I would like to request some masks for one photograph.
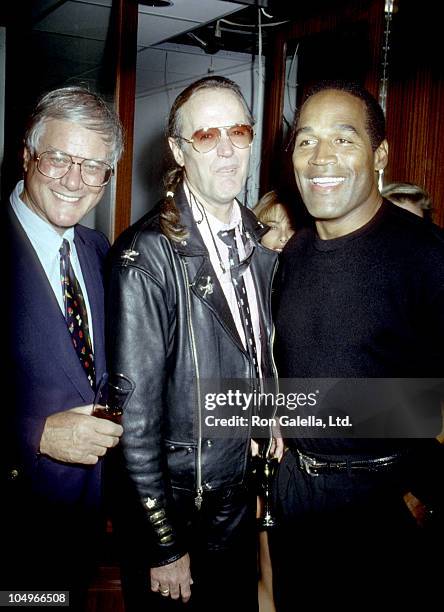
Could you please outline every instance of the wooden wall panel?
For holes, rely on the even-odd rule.
[[[434,221],[442,227],[444,227],[444,109],[444,80],[442,79],[438,82],[434,81],[431,98],[432,131],[431,136],[431,142],[426,160],[426,166],[424,176],[424,185],[431,194],[433,203],[433,215]]]
[[[125,150],[117,169],[115,196],[114,223],[114,234],[112,238],[116,237],[129,226],[131,217],[132,177],[133,141],[135,105],[136,73],[137,43],[138,11],[138,0],[118,0],[113,6],[116,11],[115,16],[116,48],[117,52],[115,76],[115,104],[123,125],[125,133]]]
[[[444,166],[442,161],[444,153],[444,72],[440,49],[441,32],[439,23],[429,11],[422,10],[407,0],[399,0],[398,9],[394,16],[387,109],[387,129],[390,146],[389,165],[386,172],[386,181],[407,181],[416,183],[427,189],[432,197],[434,212],[434,221],[444,227]]]
[[[273,185],[275,176],[278,172],[279,158],[275,151],[282,151],[282,120],[285,90],[285,66],[287,47],[284,36],[278,36],[275,40],[274,48],[271,55],[267,60],[266,74],[267,80],[264,97],[264,114],[262,138],[261,171],[261,194],[267,192]]]

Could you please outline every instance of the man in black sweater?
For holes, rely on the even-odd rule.
[[[394,404],[377,389],[392,389],[387,379],[423,380],[442,377],[444,362],[444,239],[439,229],[382,199],[378,189],[378,174],[387,164],[388,152],[383,111],[371,95],[353,83],[332,82],[319,84],[310,92],[296,119],[293,161],[297,185],[316,227],[298,232],[283,252],[276,320],[276,356],[280,378],[340,379],[324,412],[326,420],[329,409],[371,423],[372,410],[380,417],[384,404]],[[331,428],[324,429],[323,437],[306,437],[291,427],[285,434],[288,449],[276,479],[276,508],[279,524],[271,538],[277,611],[295,610],[295,596],[304,599],[304,593],[331,602],[343,599],[343,588],[353,584],[367,600],[389,593],[395,601],[412,588],[419,589],[422,596],[432,595],[434,583],[427,558],[427,532],[419,529],[402,498],[410,489],[437,511],[442,501],[442,448],[433,436],[440,431],[439,380],[434,390],[419,395],[419,403],[407,395],[405,406],[398,398],[394,430],[384,437],[385,428],[372,428],[368,438],[352,434],[343,438],[333,437]],[[428,438],[420,437],[428,434],[403,429],[403,415],[411,415],[412,407],[427,412],[427,423],[438,430]],[[399,581],[393,575],[394,566],[403,578]],[[388,424],[386,415],[375,423]]]

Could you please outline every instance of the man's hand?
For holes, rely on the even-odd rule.
[[[151,580],[151,590],[159,593],[165,597],[169,596],[176,601],[181,596],[183,603],[188,602],[191,596],[191,586],[193,582],[190,571],[190,559],[188,553],[177,560],[164,566],[151,568],[150,572]]]
[[[273,442],[270,451],[270,455],[274,458],[278,460],[280,462],[283,456],[284,452],[284,443],[283,438],[279,435],[275,434],[273,438]]]
[[[268,454],[268,458],[275,458],[281,461],[284,453],[284,445],[283,438],[275,434],[272,440],[269,453]],[[251,439],[250,450],[253,457],[259,455],[259,445],[255,440]]]
[[[107,449],[116,446],[123,431],[122,426],[107,420],[91,416],[92,405],[73,408],[66,411],[59,412],[47,417],[40,443],[40,452],[54,459],[69,463],[96,464],[99,458],[105,455]]]
[[[259,444],[253,439],[251,439],[250,443],[250,447],[251,455],[254,457],[258,455],[259,455]]]

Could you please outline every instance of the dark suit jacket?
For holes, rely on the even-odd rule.
[[[3,383],[4,394],[7,388],[10,400],[2,405],[7,415],[8,436],[3,474],[9,483],[10,494],[20,491],[29,500],[38,501],[39,507],[47,506],[84,509],[97,507],[100,496],[100,483],[101,461],[93,467],[59,462],[37,453],[46,417],[56,412],[92,403],[94,395],[75,352],[65,320],[35,251],[12,210],[4,206],[2,213],[2,242],[0,249],[5,251],[1,261],[6,263],[6,295],[1,300],[7,304],[8,351],[6,368],[1,369],[7,375]],[[97,381],[105,369],[104,330],[104,292],[102,278],[102,267],[109,244],[102,234],[79,225],[75,229],[75,242],[87,290],[93,319],[95,361]]]

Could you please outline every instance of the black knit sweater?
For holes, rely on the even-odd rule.
[[[276,323],[275,355],[280,377],[289,378],[426,378],[442,378],[444,371],[444,235],[440,229],[401,209],[385,200],[374,218],[360,229],[346,236],[330,240],[320,240],[314,229],[302,230],[295,235],[283,252],[278,281],[275,319]],[[290,440],[288,445],[311,451],[346,454],[378,454],[396,451],[400,445],[411,445],[413,440],[375,440],[306,439]],[[434,400],[435,422],[439,431],[440,418],[439,403]]]

